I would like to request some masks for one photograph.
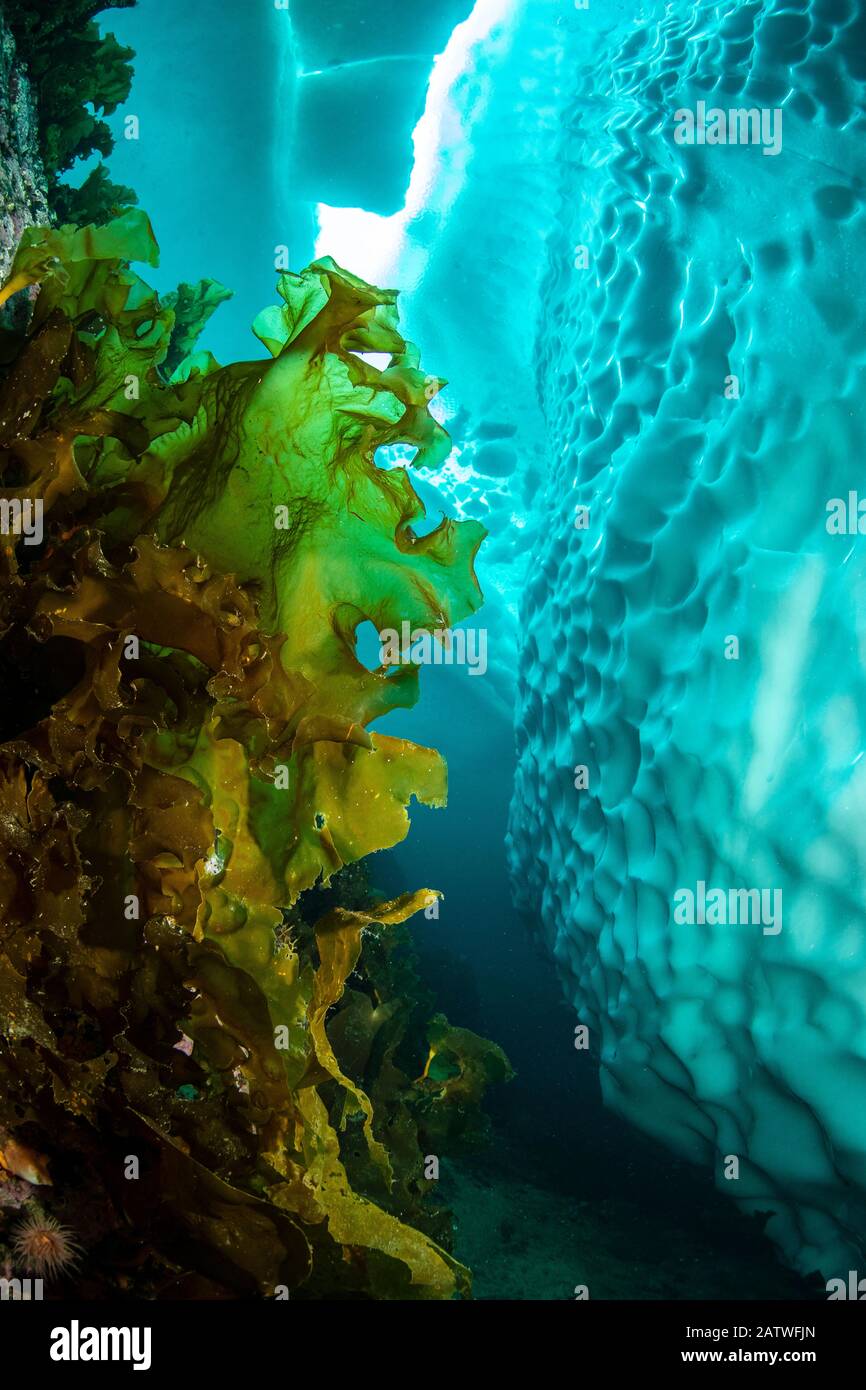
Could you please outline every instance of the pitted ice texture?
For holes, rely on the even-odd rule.
[[[569,19],[565,72],[576,73],[561,132],[562,199],[540,317],[537,376],[549,430],[549,474],[522,608],[517,777],[509,837],[515,892],[553,950],[565,988],[599,1053],[604,1097],[643,1130],[714,1171],[718,1185],[749,1212],[772,1212],[766,1229],[794,1264],[829,1278],[863,1267],[866,1220],[866,692],[864,649],[866,535],[828,533],[828,502],[866,491],[864,345],[864,11],[848,0],[804,4],[657,5],[627,38],[613,20],[588,55],[579,13]],[[673,114],[702,100],[710,107],[783,109],[783,149],[770,157],[758,146],[677,145]],[[710,887],[782,890],[782,928],[675,922],[674,894]]]

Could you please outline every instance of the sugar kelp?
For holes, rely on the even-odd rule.
[[[447,456],[449,439],[428,408],[436,387],[397,328],[396,293],[371,287],[326,259],[279,281],[280,302],[253,325],[271,358],[222,366],[196,347],[196,328],[226,293],[207,281],[162,303],[129,263],[157,264],[157,247],[146,215],[131,210],[104,226],[29,229],[22,239],[0,302],[19,292],[35,296],[27,329],[0,337],[0,460],[5,527],[35,505],[41,536],[4,537],[0,624],[4,699],[0,775],[0,1208],[17,1211],[34,1189],[87,1249],[77,1286],[98,1296],[128,1289],[142,1296],[451,1297],[468,1291],[468,1275],[448,1251],[448,1223],[423,1177],[424,1145],[466,1128],[466,1101],[510,1069],[495,1046],[434,1019],[429,1036],[449,1057],[439,1082],[430,1062],[414,1082],[402,1063],[411,1033],[404,974],[383,962],[407,918],[437,901],[428,887],[383,903],[370,891],[341,902],[340,885],[358,862],[406,836],[410,798],[443,805],[447,773],[437,752],[369,731],[375,718],[418,697],[418,668],[367,670],[355,655],[359,624],[451,626],[481,603],[473,562],[484,528],[446,520],[422,537],[412,527],[424,511],[406,472],[376,466],[379,446],[405,442],[428,467]],[[378,961],[378,986],[365,974],[363,941]],[[330,884],[337,899],[317,918],[315,906]],[[388,353],[390,365],[379,371],[367,354]]]

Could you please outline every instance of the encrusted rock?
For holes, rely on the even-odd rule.
[[[21,232],[27,225],[48,223],[49,219],[44,172],[39,152],[37,116],[31,84],[17,57],[14,39],[4,19],[0,15],[0,282],[6,278]],[[28,301],[26,294],[13,297],[4,313],[6,317],[24,312]]]

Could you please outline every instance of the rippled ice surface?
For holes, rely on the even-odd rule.
[[[542,287],[535,373],[547,429],[548,462],[520,628],[519,767],[511,820],[514,885],[554,953],[569,996],[600,1047],[604,1096],[632,1120],[714,1171],[718,1184],[748,1210],[773,1210],[768,1230],[801,1269],[841,1276],[863,1256],[866,1135],[866,923],[864,912],[864,539],[857,531],[858,485],[864,494],[864,93],[866,33],[862,9],[847,0],[789,4],[645,5],[641,25],[621,24],[587,48],[577,14],[568,25],[559,165],[560,202]],[[780,111],[781,147],[676,142],[676,112],[697,107]],[[729,889],[772,890],[778,916],[752,914]],[[700,885],[721,890],[714,911],[699,912]]]

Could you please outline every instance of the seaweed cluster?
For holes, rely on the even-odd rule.
[[[115,142],[104,116],[113,114],[127,98],[131,87],[133,50],[120,44],[113,34],[102,34],[95,17],[104,10],[131,8],[137,0],[17,0],[13,5],[0,0],[0,8],[15,40],[18,58],[24,65],[34,94],[39,128],[39,147],[47,181],[48,206],[58,223],[102,224],[119,208],[137,203],[133,189],[112,183],[101,158],[76,190],[61,178],[81,160],[110,154]]]
[[[406,836],[410,798],[441,806],[447,790],[444,764],[435,751],[368,731],[373,719],[418,697],[417,667],[366,669],[355,655],[359,624],[449,626],[481,603],[472,563],[484,528],[446,520],[424,537],[412,528],[424,511],[405,470],[377,467],[376,449],[402,441],[429,467],[447,456],[449,439],[428,408],[440,381],[425,374],[397,327],[396,293],[375,289],[325,259],[279,280],[280,302],[253,325],[272,359],[221,366],[195,346],[196,330],[225,292],[207,281],[163,303],[129,263],[156,264],[158,251],[147,217],[133,209],[107,225],[26,231],[0,299],[39,286],[28,327],[0,335],[0,470],[4,527],[0,603],[0,1260],[13,1264],[18,1214],[38,1192],[44,1232],[66,1222],[86,1251],[75,1284],[83,1296],[448,1298],[469,1292],[468,1274],[449,1253],[450,1221],[434,1199],[436,1160],[451,1140],[473,1136],[484,1087],[511,1074],[498,1047],[425,1012],[402,925],[414,912],[435,915],[436,891],[425,887],[384,903],[368,886],[359,861]],[[28,506],[40,517],[40,534],[14,534]],[[384,371],[367,357],[388,354]]]

